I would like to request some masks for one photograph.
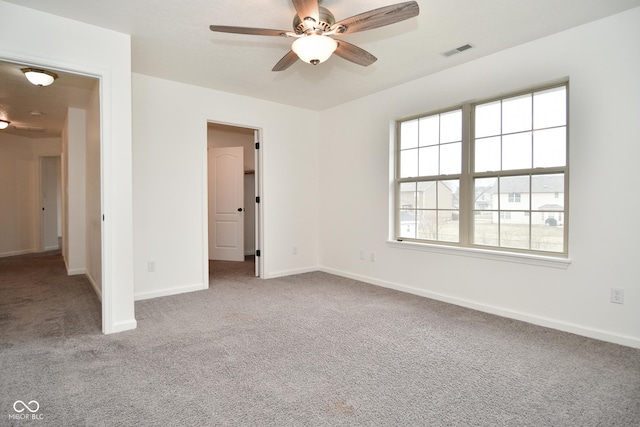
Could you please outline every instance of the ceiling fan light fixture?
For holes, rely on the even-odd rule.
[[[6,129],[9,126],[10,122],[11,121],[8,121],[0,119],[0,130]]]
[[[295,40],[292,45],[292,49],[302,61],[315,65],[316,65],[325,61],[331,56],[336,49],[338,45],[337,41],[330,37],[315,33],[311,33]]]
[[[58,77],[58,75],[52,72],[44,70],[31,68],[24,68],[20,70],[25,74],[25,77],[33,84],[37,86],[48,86],[52,84]]]

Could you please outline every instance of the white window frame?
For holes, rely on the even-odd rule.
[[[569,182],[569,87],[568,80],[550,85],[541,86],[472,103],[467,103],[449,108],[400,119],[394,122],[394,135],[392,143],[393,163],[393,184],[391,212],[392,223],[389,244],[394,247],[454,253],[462,255],[536,264],[564,268],[570,263],[568,255]],[[459,213],[460,219],[459,242],[432,241],[413,238],[399,237],[400,220],[399,215],[400,183],[425,180],[423,177],[400,178],[400,129],[403,122],[462,109],[463,118],[462,129],[462,174],[440,176],[436,179],[460,179]],[[501,171],[497,173],[474,173],[473,168],[474,144],[473,140],[474,116],[474,106],[555,88],[563,86],[566,88],[566,133],[566,161],[564,167],[556,167]],[[564,173],[564,210],[559,212],[561,218],[565,218],[563,233],[563,250],[559,252],[544,251],[495,246],[484,246],[472,243],[474,208],[473,204],[474,196],[473,180],[478,177],[489,176],[493,177],[508,176],[515,176],[524,174],[541,175],[555,173]],[[530,205],[526,216],[529,217],[538,212]],[[429,177],[429,181],[435,178]]]

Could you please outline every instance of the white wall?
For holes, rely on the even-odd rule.
[[[135,328],[133,296],[132,188],[131,153],[131,57],[130,36],[48,14],[0,1],[0,59],[53,69],[83,73],[101,78],[100,98],[101,102],[102,197],[105,216],[103,251],[103,331],[107,333]]]
[[[332,136],[320,145],[320,262],[325,270],[383,285],[548,326],[633,346],[640,347],[640,265],[637,260],[640,223],[637,219],[640,203],[634,192],[640,183],[636,165],[640,154],[640,50],[636,47],[640,36],[640,7],[631,11],[498,53],[323,112],[320,116],[321,127]],[[387,243],[389,235],[389,194],[390,122],[399,118],[457,105],[464,101],[489,97],[527,88],[569,76],[570,82],[570,236],[569,245],[571,264],[565,269],[478,258],[442,251],[428,252],[405,249]],[[624,305],[610,304],[610,286],[624,287]],[[359,260],[359,250],[367,251],[365,260]],[[369,252],[375,252],[375,262],[370,261]]]
[[[48,138],[40,139],[23,137],[0,133],[0,257],[23,254],[38,251],[38,233],[40,229],[40,199],[38,194],[40,166],[39,158],[46,156],[59,156],[61,151],[61,142],[59,138]]]
[[[62,139],[63,149],[63,156],[62,163],[66,166],[64,176],[65,187],[63,189],[63,204],[66,215],[63,219],[64,236],[63,237],[64,257],[67,269],[69,275],[86,274],[86,144],[86,111],[82,109],[69,108]]]
[[[264,225],[264,240],[262,248],[264,276],[269,277],[316,269],[318,265],[318,206],[317,121],[317,113],[245,97],[164,80],[133,73],[133,115],[135,288],[136,298],[140,299],[206,288],[208,284],[206,178],[207,121],[211,121],[262,129],[262,202]],[[147,261],[156,262],[156,272],[147,272]],[[293,246],[298,246],[298,254],[293,254]],[[171,123],[165,119],[169,110]]]

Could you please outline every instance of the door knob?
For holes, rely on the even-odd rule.
[[[243,210],[243,208],[238,208],[237,210],[238,212],[242,212]]]

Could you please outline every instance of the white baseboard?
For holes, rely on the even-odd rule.
[[[370,284],[420,296],[460,306],[537,325],[595,339],[640,349],[640,339],[633,337],[562,321],[503,308],[492,306],[433,292],[423,290],[396,283],[384,281],[365,276],[350,273],[330,268],[320,268],[320,271],[356,280]]]
[[[103,334],[109,334],[116,333],[134,329],[138,328],[137,327],[137,321],[134,319],[124,321],[116,322],[108,327],[103,328]]]
[[[282,277],[299,274],[307,273],[317,271],[320,269],[316,267],[308,267],[306,268],[298,269],[275,272],[263,275],[265,276],[262,277],[266,279]],[[337,272],[336,275],[340,275]]]
[[[12,251],[11,251],[0,253],[0,258],[7,257],[22,255],[28,254],[36,252],[36,250],[34,249],[24,249],[26,250]]]
[[[67,275],[71,276],[74,275],[87,275],[87,273],[85,269],[84,268],[68,269],[67,267]]]
[[[134,293],[134,300],[137,301],[160,297],[180,294],[184,293],[205,290],[209,287],[201,283],[197,284],[190,285],[179,287],[169,288],[161,290],[148,292]]]
[[[101,286],[100,288],[91,274],[87,273],[86,276],[97,295],[99,300],[102,302],[102,291]]]

